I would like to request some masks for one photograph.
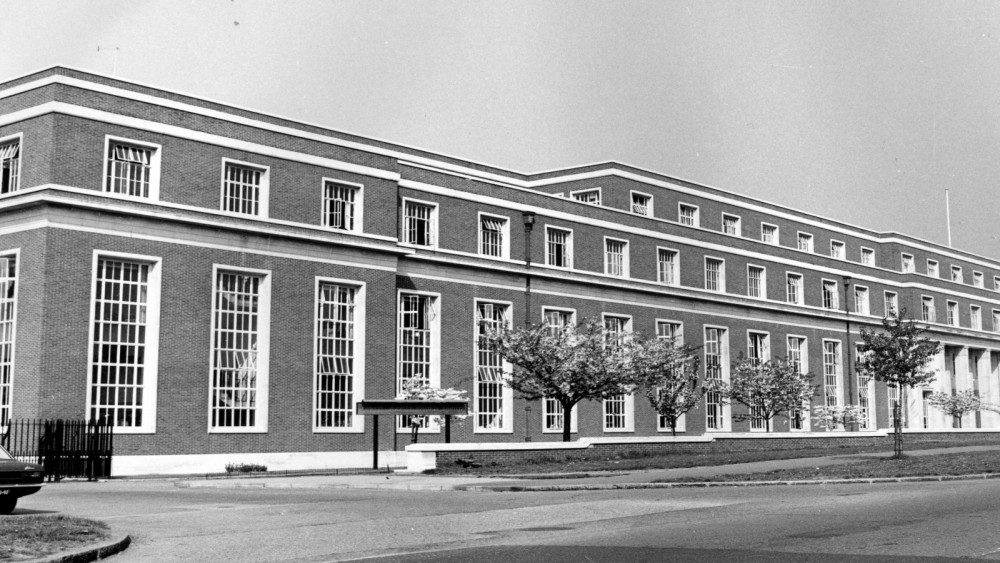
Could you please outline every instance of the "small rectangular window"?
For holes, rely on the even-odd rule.
[[[766,272],[765,268],[758,266],[748,265],[747,273],[748,277],[747,286],[748,284],[748,296],[755,298],[766,299]]]
[[[777,226],[765,223],[761,223],[761,241],[767,244],[778,245],[779,243],[779,231]]]
[[[973,286],[979,288],[984,288],[984,277],[982,272],[977,271],[973,271]]]
[[[9,140],[0,142],[0,194],[4,194],[13,192],[19,190],[20,166],[20,139],[16,140]]]
[[[914,272],[914,259],[912,255],[904,253],[901,253],[901,271],[905,273],[910,273]]]
[[[572,268],[572,231],[551,227],[546,227],[546,264],[552,266],[562,268]]]
[[[349,231],[354,231],[360,203],[359,199],[360,187],[327,180],[324,184],[324,225],[330,228]]]
[[[680,224],[697,227],[699,226],[699,207],[681,203],[683,204],[679,204],[679,220]]]
[[[741,236],[741,221],[738,216],[723,214],[722,218],[723,228],[723,232],[728,235],[735,236]]]
[[[143,198],[149,198],[155,194],[151,194],[151,186],[155,186],[154,176],[157,150],[151,146],[108,139],[107,145],[108,149],[106,166],[105,191],[111,193]]]
[[[547,327],[549,336],[555,337],[564,332],[566,329],[575,325],[575,314],[573,310],[551,309],[547,308],[543,310],[543,324]]]
[[[229,212],[257,216],[266,216],[264,205],[266,201],[267,181],[267,169],[225,161],[224,166],[223,188],[221,210]]]
[[[970,305],[970,328],[977,330],[982,330],[982,322],[981,307],[974,305]]]
[[[839,241],[831,240],[830,247],[830,254],[832,258],[844,260],[846,257],[846,250],[845,243]]]
[[[623,240],[605,238],[605,274],[618,277],[629,277],[629,271],[628,242]]]
[[[856,314],[865,315],[870,314],[869,292],[867,287],[859,286],[855,286],[854,297],[855,303],[855,307],[854,309]]]
[[[826,280],[822,280],[822,290],[823,308],[834,310],[839,310],[839,295],[838,284],[836,281]]]
[[[571,195],[574,200],[594,205],[601,205],[601,190],[599,189],[593,189],[574,192],[571,192]]]
[[[963,271],[960,266],[951,266],[951,281],[959,283],[964,283]]]
[[[653,216],[653,207],[652,205],[653,197],[650,195],[632,191],[631,194],[631,211],[636,214],[646,216]]]
[[[504,258],[508,257],[509,252],[508,229],[509,222],[507,218],[503,217],[483,215],[481,213],[479,234],[480,240],[480,255]]]
[[[418,246],[432,247],[436,245],[437,219],[437,206],[432,204],[404,199],[403,228],[403,242]]]
[[[929,259],[927,261],[927,275],[936,278],[940,277],[939,266],[938,261]]]
[[[946,320],[947,324],[951,326],[959,326],[959,321],[958,306],[957,302],[951,301],[947,301],[946,308],[947,319]]]
[[[898,295],[894,292],[886,291],[884,294],[884,306],[885,316],[888,316],[898,314]]]
[[[934,298],[929,296],[923,296],[921,301],[922,309],[922,320],[926,322],[936,322],[936,314]]]
[[[809,252],[813,252],[813,236],[808,233],[804,233],[800,232],[797,236],[797,248],[802,251]]]
[[[862,247],[860,250],[860,263],[864,265],[871,266],[875,266],[875,257],[874,250],[869,248]]]
[[[788,273],[786,276],[786,299],[788,303],[798,304],[802,304],[803,295],[802,290],[803,278],[801,274]]]
[[[675,340],[679,345],[683,337],[682,330],[682,326],[680,323],[669,321],[660,321],[658,320],[656,325],[657,329],[657,338]]]
[[[678,252],[674,250],[658,248],[658,281],[663,284],[670,285],[675,285],[679,284],[678,266]]]
[[[1000,332],[1000,310],[993,309],[992,312],[992,328],[993,332]]]
[[[1000,292],[1000,277],[996,276],[994,276],[994,291]]]
[[[725,292],[725,282],[724,261],[719,259],[705,257],[705,289],[714,292]]]

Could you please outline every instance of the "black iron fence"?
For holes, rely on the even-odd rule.
[[[110,477],[114,438],[112,425],[94,421],[70,420],[34,420],[22,419],[9,421],[7,428],[0,438],[0,444],[18,460],[42,465],[50,481],[70,477],[94,479]]]

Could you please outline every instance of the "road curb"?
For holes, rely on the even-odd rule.
[[[566,491],[608,490],[661,489],[684,488],[741,487],[822,485],[895,483],[1000,479],[1000,473],[981,474],[946,476],[924,476],[884,478],[833,479],[825,480],[771,481],[734,481],[698,482],[629,483],[601,484],[545,485],[499,485],[495,486],[483,485],[455,486],[454,490],[474,492],[543,492]]]
[[[130,535],[126,535],[118,540],[81,548],[74,550],[61,552],[47,557],[23,561],[20,563],[88,563],[94,561],[101,560],[123,551],[129,546],[132,541]]]

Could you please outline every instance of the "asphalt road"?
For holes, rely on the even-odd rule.
[[[375,561],[611,561],[894,561],[967,557],[1000,561],[1000,480],[897,484],[527,493],[441,492],[341,489],[188,489],[163,481],[55,484],[22,501],[16,514],[52,512],[107,520],[116,533],[133,535],[132,547],[108,560],[113,563],[143,561],[271,561],[316,562],[371,558]]]

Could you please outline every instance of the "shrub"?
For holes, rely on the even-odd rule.
[[[242,473],[265,472],[268,470],[266,466],[261,464],[233,463],[228,463],[225,467],[227,473]]]

